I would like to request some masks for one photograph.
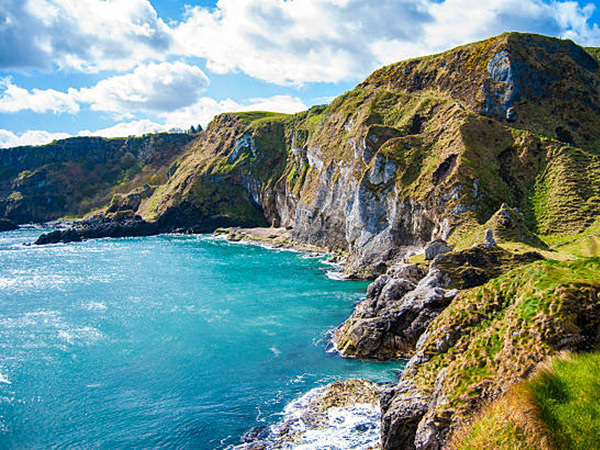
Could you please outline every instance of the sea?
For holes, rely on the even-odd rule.
[[[331,332],[350,315],[355,303],[365,296],[366,282],[338,280],[324,257],[231,242],[209,235],[163,235],[140,238],[107,239],[43,246],[28,245],[46,230],[32,227],[0,233],[0,448],[165,448],[228,449],[238,445],[247,430],[274,426],[296,411],[308,394],[338,379],[361,378],[383,382],[394,381],[401,364],[342,359],[330,345]],[[367,448],[373,444],[352,436],[366,427],[342,428],[344,448]],[[321,437],[303,448],[340,448],[341,437],[324,429]]]

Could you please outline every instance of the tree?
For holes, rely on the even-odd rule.
[[[191,126],[189,130],[189,134],[196,134],[202,132],[202,127],[199,123],[196,128],[194,125]]]

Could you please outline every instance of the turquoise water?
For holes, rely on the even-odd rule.
[[[330,280],[325,274],[322,261],[295,253],[230,243],[207,236],[170,236],[90,241],[82,243],[39,247],[21,245],[36,238],[38,230],[20,230],[0,234],[0,448],[79,447],[166,447],[215,449],[238,443],[241,435],[252,426],[274,423],[286,404],[314,387],[338,379],[357,377],[392,381],[395,365],[346,360],[328,352],[328,332],[350,315],[354,302],[364,294],[366,283]]]

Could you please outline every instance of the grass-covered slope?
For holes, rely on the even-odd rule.
[[[504,395],[484,408],[468,426],[456,433],[449,445],[454,450],[472,450],[485,448],[508,449],[555,449],[574,450],[588,448],[597,448],[600,438],[600,355],[596,353],[564,356],[555,358],[533,376],[531,380],[515,385]]]
[[[513,108],[509,123],[516,128],[527,129],[537,134],[590,149],[596,149],[599,141],[597,131],[600,119],[597,113],[600,102],[597,92],[598,71],[600,67],[594,50],[587,51],[570,41],[555,39],[533,34],[506,33],[480,42],[466,45],[437,55],[405,61],[382,68],[369,77],[361,86],[382,88],[417,93],[431,91],[444,93],[479,114],[500,119],[506,118],[509,109]],[[557,108],[557,103],[562,104],[563,108]]]
[[[600,350],[600,260],[592,258],[569,262],[543,261],[518,268],[477,288],[463,291],[429,327],[427,340],[421,349],[425,362],[417,366],[412,378],[419,389],[427,393],[433,392],[437,377],[444,371],[442,401],[438,401],[433,413],[436,421],[450,421],[455,427],[486,400],[494,398],[509,386],[521,380],[532,372],[541,360],[563,350],[578,351]]]
[[[285,170],[287,156],[284,124],[288,119],[288,115],[258,112],[254,113],[234,113],[220,115],[210,124],[205,133],[192,143],[188,152],[177,160],[171,167],[169,180],[157,189],[153,196],[141,205],[139,211],[147,220],[156,220],[175,210],[185,210],[181,218],[182,226],[194,220],[201,222],[211,220],[218,226],[229,225],[261,226],[267,224],[261,198],[262,192],[281,178]]]

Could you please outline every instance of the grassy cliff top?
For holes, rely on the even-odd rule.
[[[429,360],[418,367],[415,380],[420,389],[432,391],[438,374],[445,368],[445,403],[438,406],[437,414],[443,416],[455,414],[454,420],[459,420],[487,399],[495,398],[503,389],[529,375],[541,360],[562,350],[583,351],[598,350],[600,343],[600,304],[597,299],[600,294],[600,258],[592,258],[568,262],[542,261],[518,268],[479,287],[461,292],[448,308],[428,327],[430,333],[422,349]]]
[[[381,88],[412,93],[435,92],[449,96],[476,113],[499,119],[505,119],[510,109],[510,125],[590,149],[597,149],[600,138],[598,114],[600,103],[596,87],[599,79],[598,49],[585,49],[568,40],[563,40],[534,34],[506,33],[482,41],[458,47],[440,54],[407,60],[384,67],[376,71],[358,86],[362,88]]]

